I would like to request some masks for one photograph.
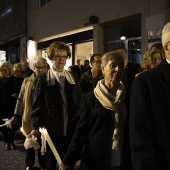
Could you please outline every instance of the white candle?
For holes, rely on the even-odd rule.
[[[43,136],[44,134],[44,136],[48,143],[57,161],[62,170],[65,170],[65,168],[59,155],[50,137],[46,129],[44,128],[39,128],[39,132],[40,131]]]
[[[1,127],[6,126],[8,124],[3,124],[1,125],[0,126]]]
[[[29,139],[29,137],[26,133],[22,127],[21,126],[20,130],[23,134],[25,137]]]

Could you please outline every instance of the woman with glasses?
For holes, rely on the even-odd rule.
[[[12,124],[14,124],[18,122],[21,118],[22,116],[22,127],[27,134],[28,134],[31,132],[30,121],[30,114],[32,102],[33,99],[32,98],[34,90],[34,88],[37,76],[46,72],[47,70],[47,62],[45,58],[41,57],[36,57],[33,61],[33,69],[34,73],[29,77],[25,78],[20,91],[17,101],[13,117],[11,118]],[[26,153],[25,164],[27,168],[27,170],[31,170],[35,162],[35,152],[33,146],[32,148],[28,148],[26,149]],[[45,169],[45,161],[44,156],[41,155],[41,149],[39,149],[38,152],[38,158],[41,169]],[[39,136],[37,136],[37,140],[40,144],[41,139],[39,134]]]
[[[31,137],[32,135],[36,136],[40,127],[46,128],[59,154],[62,158],[66,151],[71,138],[73,133],[74,127],[79,116],[78,115],[79,105],[81,96],[80,89],[78,81],[78,78],[74,77],[71,73],[64,69],[64,67],[67,61],[71,56],[71,54],[69,46],[63,42],[53,42],[48,49],[47,52],[48,57],[51,61],[52,65],[50,69],[44,74],[40,75],[37,79],[34,91],[32,107],[31,112],[31,128],[32,130],[29,136]],[[45,151],[46,162],[46,170],[56,170],[56,160],[48,144]]]

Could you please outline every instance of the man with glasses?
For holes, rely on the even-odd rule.
[[[92,68],[84,73],[81,77],[80,80],[80,86],[83,94],[88,92],[92,90],[96,87],[97,82],[103,78],[102,72],[101,69],[101,57],[103,57],[99,54],[93,54],[90,59],[90,61]]]
[[[33,98],[32,97],[34,89],[35,83],[37,76],[46,72],[47,70],[47,62],[45,58],[41,57],[38,57],[34,59],[33,64],[33,69],[34,73],[29,77],[25,78],[20,91],[19,97],[18,97],[14,113],[13,117],[11,119],[13,124],[15,124],[22,116],[22,127],[27,134],[29,134],[31,131],[30,122],[30,118],[31,106]],[[26,159],[25,157],[26,170],[31,170],[35,162],[35,153],[34,148],[28,148],[30,149],[26,149]],[[38,153],[38,158],[41,169],[45,169],[45,160],[44,156],[41,156],[41,151],[39,148]],[[40,143],[40,136],[37,137],[37,138]]]
[[[78,118],[80,100],[81,96],[80,88],[78,82],[78,78],[74,77],[75,76],[63,68],[68,60],[71,56],[70,48],[65,42],[58,42],[53,42],[47,50],[48,57],[51,61],[52,65],[50,69],[44,74],[40,75],[37,79],[34,91],[32,107],[31,112],[31,127],[32,131],[29,135],[30,137],[37,136],[40,127],[46,128],[61,158],[63,157],[67,150],[67,148],[71,138]],[[56,159],[53,154],[48,144],[47,143],[45,155],[46,161],[46,170],[56,170],[56,163],[57,165]]]
[[[130,136],[131,152],[133,168],[135,170],[154,170],[158,169],[165,170],[169,170],[170,168],[170,120],[170,59],[170,22],[163,27],[162,33],[162,44],[164,48],[166,56],[166,59],[161,62],[158,66],[150,70],[139,75],[133,82],[131,90],[130,107]]]

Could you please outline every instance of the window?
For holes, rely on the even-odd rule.
[[[45,5],[51,1],[53,0],[39,0],[39,7],[41,7]]]

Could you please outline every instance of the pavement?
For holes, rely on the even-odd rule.
[[[14,150],[7,151],[4,149],[5,145],[4,142],[2,138],[2,134],[0,132],[0,170],[26,170],[25,163],[25,151],[24,144],[25,138],[20,131],[17,131],[15,135],[15,140],[14,142],[17,148],[18,149]],[[40,168],[38,162],[38,158],[39,157],[35,156],[35,166],[34,164],[33,170],[40,170]],[[75,166],[75,170],[79,170],[79,167],[80,161],[77,161],[76,165]]]
[[[23,144],[24,144],[25,137],[22,135],[20,131],[17,131],[15,137],[15,142],[14,142],[17,148],[18,149],[14,150],[6,151],[4,148],[4,141],[3,143],[1,132],[0,135],[0,170],[24,170],[26,169],[25,164],[25,149]],[[38,165],[37,155],[35,159],[35,164],[33,170],[40,170],[39,163]]]

